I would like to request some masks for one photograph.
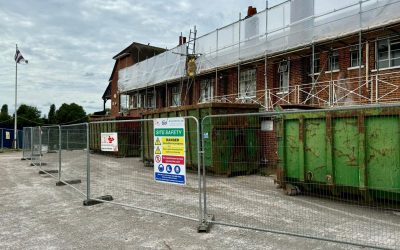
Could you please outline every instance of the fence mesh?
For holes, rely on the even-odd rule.
[[[31,160],[30,159],[32,155],[32,127],[24,127],[23,130],[23,147],[22,145],[23,154],[22,158],[27,160]]]
[[[199,219],[199,185],[197,149],[198,145],[197,141],[198,129],[196,121],[192,118],[185,118],[186,150],[186,158],[187,180],[184,186],[154,182],[154,152],[157,151],[154,140],[153,125],[154,120],[113,121],[90,123],[90,146],[92,153],[90,157],[91,193],[93,198],[104,195],[112,195],[115,203],[161,213],[171,214],[180,217],[191,219]],[[112,132],[117,133],[118,143],[118,152],[108,152],[102,151],[100,146],[102,133],[110,133]]]
[[[41,150],[41,128],[39,127],[33,127],[32,129],[31,142],[32,140],[31,151],[32,149],[31,158],[31,164],[35,166],[40,166],[41,162],[42,153]]]
[[[73,187],[80,193],[86,197],[87,185],[87,169],[89,156],[89,152],[87,147],[88,129],[88,124],[84,123],[83,124],[65,125],[61,127],[61,165],[60,180],[65,183],[68,184],[72,182],[74,183]]]
[[[60,126],[47,126],[45,127],[41,127],[42,132],[41,135],[42,160],[42,164],[41,170],[50,175],[58,179],[59,163],[60,163],[59,158],[60,154],[59,149]]]
[[[206,213],[215,215],[216,223],[287,233],[297,235],[378,247],[400,248],[399,236],[400,220],[398,213],[393,210],[399,208],[400,188],[399,128],[400,122],[397,109],[367,109],[361,110],[322,112],[294,112],[277,114],[256,114],[206,117],[202,123],[205,158],[204,165],[207,172],[206,181]]]
[[[186,186],[155,182],[155,171],[161,167],[157,157],[166,141],[155,136],[155,124],[167,122],[167,118],[135,120],[115,120],[63,126],[24,128],[24,156],[31,156],[32,163],[43,170],[58,170],[60,162],[60,177],[62,182],[81,181],[70,185],[87,199],[100,200],[103,195],[112,195],[114,204],[175,216],[196,221],[215,216],[214,223],[364,246],[400,249],[400,219],[398,211],[400,207],[400,121],[399,117],[400,107],[392,105],[367,108],[355,108],[210,116],[202,118],[200,134],[197,119],[190,117],[184,117],[185,144]],[[116,148],[104,148],[104,138],[112,134],[118,142]]]

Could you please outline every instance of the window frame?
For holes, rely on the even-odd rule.
[[[156,106],[156,95],[154,91],[152,89],[151,91],[147,91],[146,106],[146,108],[155,108]]]
[[[340,70],[339,57],[339,51],[337,50],[332,50],[332,51],[328,56],[328,61],[327,72],[331,72],[338,71]],[[333,66],[336,66],[334,69]]]
[[[247,69],[240,71],[239,82],[239,98],[252,98],[256,97],[257,87],[257,82],[256,69],[254,68],[250,68],[252,69]]]
[[[350,48],[350,68],[358,68],[363,66],[363,61],[362,63],[363,58],[362,57],[362,52],[360,56],[359,46],[357,43],[356,45],[352,45]],[[354,66],[353,61],[357,63],[357,65],[355,65]],[[357,58],[353,58],[354,54],[356,57]],[[362,47],[361,48],[362,50]]]
[[[278,80],[278,84],[279,90],[278,94],[282,94],[290,92],[289,91],[289,80],[290,64],[289,60],[282,60],[284,61],[279,62],[278,69],[278,75],[279,73]]]
[[[198,103],[206,103],[213,99],[213,86],[214,88],[213,80],[211,79],[202,79],[200,82],[200,97]]]
[[[119,110],[121,113],[128,112],[130,108],[129,105],[129,101],[130,95],[125,93],[124,94],[120,94],[119,97]],[[123,106],[123,103],[125,100],[125,104]]]
[[[311,57],[313,57],[311,54],[310,69],[310,75],[314,74],[315,75],[319,74],[321,69],[320,66],[320,53],[314,53],[314,65],[312,65],[313,63],[313,58]],[[314,72],[312,72],[312,68],[314,70]],[[311,67],[315,67],[313,68]]]
[[[173,86],[171,89],[171,107],[176,107],[181,106],[181,95],[180,86]]]
[[[376,67],[379,69],[383,69],[400,67],[400,56],[394,57],[393,52],[395,51],[399,53],[400,53],[400,48],[394,50],[391,48],[395,45],[399,46],[400,44],[400,37],[390,37],[386,38],[380,39],[376,41],[376,59],[377,57],[376,63]],[[384,52],[380,52],[379,49],[379,45],[385,42],[387,50]],[[385,59],[381,59],[379,55],[383,53],[387,54]],[[387,61],[387,65],[383,66],[380,65],[383,63]],[[397,60],[398,62],[396,65],[393,60]]]

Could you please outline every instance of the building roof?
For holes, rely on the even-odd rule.
[[[131,56],[133,58],[134,64],[152,57],[166,51],[167,49],[162,48],[149,45],[142,44],[140,43],[134,42],[127,47],[114,56],[113,59],[116,60],[111,74],[109,80],[110,81],[112,80],[114,72],[115,72],[118,58],[119,59],[127,56]]]
[[[123,57],[127,55],[131,55],[133,58],[135,63],[139,62],[166,51],[166,49],[149,45],[142,44],[140,43],[134,42],[113,57],[113,59],[117,60],[119,58]]]
[[[102,99],[105,101],[109,100],[110,98],[111,100],[111,82],[110,80],[109,84],[108,84],[106,89],[104,93],[103,94]]]

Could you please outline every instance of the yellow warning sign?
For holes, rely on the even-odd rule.
[[[158,136],[155,142],[155,145],[161,145],[161,142],[159,137]]]
[[[184,142],[185,138],[183,137],[162,137],[162,141],[163,145],[169,145],[184,146]]]
[[[185,156],[184,147],[178,146],[167,146],[169,147],[164,147],[163,149],[164,155],[170,155],[181,156]]]
[[[155,151],[155,154],[161,154],[161,151],[159,147],[157,147]]]

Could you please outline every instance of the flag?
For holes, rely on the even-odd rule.
[[[28,63],[28,60],[25,60],[21,53],[17,48],[16,50],[15,59],[16,63],[25,62],[23,63]]]

